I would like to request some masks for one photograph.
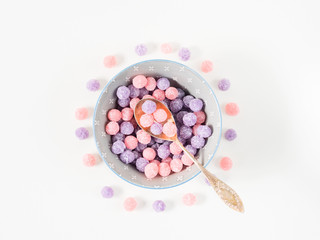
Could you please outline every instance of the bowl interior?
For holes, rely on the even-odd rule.
[[[94,134],[97,147],[102,158],[112,171],[125,180],[137,186],[148,188],[167,188],[177,186],[188,181],[197,175],[199,172],[198,168],[194,165],[184,168],[180,173],[173,173],[166,177],[162,177],[158,176],[151,180],[146,178],[144,174],[136,170],[134,166],[125,164],[119,160],[118,156],[113,154],[110,149],[111,143],[111,137],[105,133],[105,126],[107,122],[106,113],[111,109],[116,107],[116,97],[115,93],[117,88],[122,85],[129,85],[133,77],[140,74],[157,78],[162,77],[166,77],[171,80],[172,85],[178,85],[195,97],[203,100],[205,104],[204,110],[207,116],[206,124],[213,128],[213,135],[207,141],[206,145],[198,154],[198,160],[205,166],[211,161],[218,147],[221,135],[221,113],[219,104],[210,85],[195,71],[184,65],[173,61],[165,60],[148,60],[131,65],[124,69],[109,81],[100,95],[95,108],[94,117]]]

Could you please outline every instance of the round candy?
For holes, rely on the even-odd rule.
[[[133,118],[130,120],[130,122],[133,126],[135,130],[136,129],[138,125],[137,124],[136,120]]]
[[[180,172],[182,170],[183,166],[183,164],[181,160],[179,159],[173,159],[170,163],[170,167],[173,172]]]
[[[149,98],[154,99],[156,99],[152,96],[150,95],[147,95],[143,96],[143,99]]]
[[[173,155],[177,155],[181,153],[182,151],[181,147],[175,142],[173,142],[168,146],[170,147],[170,151]]]
[[[106,56],[103,61],[105,67],[107,68],[111,68],[115,66],[116,64],[116,57],[114,56]]]
[[[130,98],[137,98],[140,94],[140,90],[132,85],[131,83],[128,87],[130,91]]]
[[[164,202],[160,200],[158,200],[154,202],[153,205],[153,209],[157,212],[161,212],[165,210],[166,206]]]
[[[126,99],[130,97],[130,89],[128,87],[124,86],[119,86],[121,87],[118,87],[116,94],[119,99]]]
[[[192,133],[193,135],[197,135],[197,130],[200,125],[201,124],[197,124],[193,126],[192,129]]]
[[[201,66],[201,70],[205,73],[211,72],[213,69],[213,63],[211,61],[207,60],[206,60],[202,62]]]
[[[125,139],[125,143],[126,147],[130,150],[132,150],[136,148],[138,144],[138,141],[136,137],[132,136],[127,136]]]
[[[157,109],[153,114],[154,119],[158,122],[164,122],[167,118],[167,114],[165,110],[161,109]]]
[[[196,124],[201,124],[205,122],[206,118],[206,114],[202,111],[201,111],[194,112],[195,116],[196,114],[197,120]]]
[[[174,87],[170,87],[165,90],[165,94],[166,98],[171,99],[169,100],[173,100],[177,98],[178,94],[178,90]]]
[[[189,139],[192,135],[192,129],[189,127],[184,125],[180,127],[179,136],[180,137],[184,139]]]
[[[194,99],[194,97],[190,95],[186,95],[188,96],[183,97],[183,102],[185,106],[189,108],[189,105],[190,101]]]
[[[177,132],[177,128],[175,124],[171,122],[168,122],[164,124],[163,127],[163,132],[166,136],[171,137],[175,136]]]
[[[204,147],[205,143],[205,139],[199,136],[193,136],[191,139],[191,144],[194,148],[199,149],[203,147]]]
[[[196,155],[197,151],[198,150],[191,145],[188,145],[186,146],[185,147],[189,153],[193,154],[191,155]]]
[[[145,168],[148,163],[149,165],[149,161],[144,158],[141,157],[137,159],[136,163],[136,167],[138,171],[143,172],[145,171]]]
[[[147,146],[147,144],[143,144],[139,142],[138,143],[138,145],[136,149],[138,152],[142,152]],[[137,140],[139,141],[139,139]]]
[[[114,193],[112,188],[108,186],[106,186],[102,188],[101,193],[102,197],[105,198],[112,198],[114,194]]]
[[[174,100],[170,102],[170,108],[171,112],[176,113],[180,111],[183,107],[183,101],[180,99],[174,99]]]
[[[161,160],[161,163],[165,163],[170,164],[170,163],[172,160],[172,158],[171,157],[167,157],[167,158]],[[160,175],[161,175],[161,174],[160,173]]]
[[[185,154],[184,154],[181,159],[182,163],[187,166],[191,166],[194,162],[193,161],[190,157]]]
[[[122,141],[124,141],[125,137],[125,135],[119,132],[118,133],[112,136],[112,142],[115,142],[119,140]]]
[[[148,114],[152,114],[154,111],[155,113],[155,111],[157,107],[155,102],[151,100],[146,100],[142,105],[141,107],[143,112],[147,113]]]
[[[176,114],[176,118],[177,122],[182,123],[183,123],[183,116],[189,112],[186,111],[181,111]]]
[[[155,122],[151,125],[150,130],[150,132],[155,135],[160,135],[162,132],[162,125],[156,122]]]
[[[158,168],[160,164],[160,161],[158,160],[151,160],[150,163],[154,163],[157,164]]]
[[[157,84],[156,80],[152,77],[147,77],[147,83],[145,87],[148,91],[152,91],[156,88]]]
[[[159,138],[155,138],[155,142],[161,144],[165,142],[165,140]]]
[[[110,135],[114,135],[118,133],[119,131],[119,124],[116,122],[110,121],[112,122],[110,122],[106,125],[106,129],[105,127],[107,133]]]
[[[230,141],[234,140],[237,136],[237,134],[235,130],[233,129],[228,129],[225,133],[225,135],[224,135],[226,139],[226,140]]]
[[[149,91],[145,88],[141,88],[140,91],[139,98],[143,98],[144,96],[149,95]]]
[[[180,88],[177,88],[178,92],[178,94],[177,98],[181,99],[182,98],[185,96],[185,92]]]
[[[154,120],[154,118],[152,114],[143,114],[140,119],[140,123],[142,127],[149,127],[153,124]]]
[[[196,131],[197,135],[203,138],[207,138],[211,136],[212,135],[212,131],[211,128],[205,125],[200,125],[197,129]]]
[[[235,103],[230,103],[226,104],[225,108],[226,114],[231,115],[229,116],[234,116],[238,115],[239,111],[239,108],[237,104]]]
[[[130,98],[126,98],[128,99],[118,99],[117,103],[118,103],[119,106],[124,108],[125,107],[129,106],[130,102]]]
[[[188,193],[184,195],[182,199],[182,200],[185,205],[190,206],[194,205],[196,201],[196,197],[195,195],[191,193]]]
[[[134,87],[138,88],[139,89],[140,89],[146,86],[147,84],[147,78],[145,76],[141,75],[138,75],[134,77],[132,81]]]
[[[203,107],[203,101],[200,99],[195,99],[191,100],[189,104],[189,108],[194,112],[196,112],[200,111]]]
[[[136,133],[138,141],[143,144],[148,144],[151,140],[151,136],[146,132],[142,130],[140,130]]]
[[[144,44],[140,44],[135,47],[135,52],[138,54],[136,55],[142,56],[146,54],[147,52],[147,48]]]
[[[125,150],[124,152],[120,154],[120,160],[125,163],[128,164],[134,161],[135,157],[134,159],[135,156],[133,152],[129,150]]]
[[[165,90],[170,87],[170,82],[167,78],[163,77],[161,78],[159,78],[157,82],[157,87],[161,90]]]
[[[185,48],[181,48],[179,52],[179,56],[182,61],[186,61],[189,60],[190,56],[190,52],[189,49]]]
[[[155,150],[149,147],[145,149],[144,149],[142,154],[144,158],[150,161],[155,159],[156,155],[156,154]]]
[[[172,48],[171,44],[167,43],[163,43],[161,46],[161,51],[166,54],[168,54],[172,52]]]
[[[218,83],[218,88],[222,91],[227,91],[230,87],[231,84],[229,80],[227,79],[221,79]]]
[[[90,154],[85,154],[83,157],[83,161],[84,165],[90,167],[95,165],[96,163],[96,157],[95,159],[94,155]]]
[[[144,172],[146,177],[150,179],[156,177],[158,175],[159,169],[158,165],[155,163],[150,163],[146,165],[145,170]]]
[[[83,120],[87,118],[88,116],[88,112],[87,108],[80,108],[76,109],[75,115],[76,119],[81,120]]]
[[[157,152],[158,156],[162,159],[164,159],[168,157],[169,157],[170,153],[170,150],[168,145],[164,144],[163,144],[158,148]]]
[[[184,146],[187,141],[187,139],[185,139],[180,136],[178,136],[178,139]]]
[[[123,204],[125,210],[128,211],[132,211],[137,207],[137,203],[135,199],[131,197],[130,197],[126,199]]]
[[[152,145],[151,148],[155,150],[157,150],[159,148],[160,144],[158,143],[156,143]]]
[[[179,159],[179,161],[182,157],[184,153],[181,153],[177,155],[173,155],[172,159],[170,160],[175,159]],[[163,160],[162,159],[162,161],[163,161]]]
[[[137,104],[140,100],[139,98],[133,98],[132,100],[131,98],[130,104],[130,108],[134,110]]]
[[[220,161],[220,165],[221,169],[225,170],[226,171],[231,169],[232,167],[232,160],[228,157],[223,157]]]
[[[126,147],[125,143],[120,140],[116,141],[112,144],[111,151],[115,154],[119,154],[123,153]]]
[[[98,80],[93,80],[95,79],[91,80],[88,81],[86,86],[88,90],[92,91],[96,91],[99,90],[100,86],[100,84]]]
[[[120,132],[125,135],[129,135],[133,133],[134,129],[134,128],[131,122],[122,122],[120,126]]]
[[[129,108],[123,108],[121,112],[122,116],[122,119],[125,121],[130,121],[132,119],[134,112],[133,114],[133,109]]]
[[[133,158],[137,159],[141,157],[142,157],[141,153],[136,150],[133,151],[135,157]],[[136,165],[136,160],[134,162]]]
[[[154,98],[160,101],[163,101],[165,98],[165,92],[163,90],[157,89],[155,90],[154,91],[152,95]]]
[[[183,116],[183,121],[184,125],[189,126],[189,127],[194,125],[196,124],[197,118],[195,114],[193,113],[188,113]]]
[[[121,120],[120,119],[122,118],[122,116],[121,112],[117,109],[112,109],[108,111],[107,118],[111,121],[117,122]]]

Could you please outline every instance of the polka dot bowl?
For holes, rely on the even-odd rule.
[[[111,137],[105,133],[105,126],[107,122],[106,115],[108,111],[116,106],[116,89],[122,85],[129,85],[133,77],[140,74],[147,76],[151,76],[156,78],[163,77],[170,79],[172,85],[180,86],[183,90],[188,92],[192,95],[203,100],[205,104],[204,110],[207,115],[206,124],[213,128],[213,135],[208,139],[206,146],[198,154],[198,159],[205,167],[209,164],[213,157],[218,147],[221,136],[221,113],[219,104],[213,91],[208,82],[195,71],[188,67],[180,63],[172,61],[156,59],[140,62],[132,65],[124,69],[110,80],[104,88],[98,99],[94,113],[93,124],[95,141],[99,152],[102,158],[107,165],[113,172],[124,180],[137,186],[153,189],[160,189],[178,186],[192,179],[200,173],[197,167],[194,165],[185,168],[180,173],[173,173],[166,177],[158,176],[152,179],[147,179],[144,174],[140,172],[133,166],[125,164],[119,160],[117,156],[112,153],[110,148],[111,142]]]

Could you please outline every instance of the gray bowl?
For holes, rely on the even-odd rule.
[[[212,89],[206,80],[200,76],[197,72],[182,64],[177,62],[166,60],[157,59],[155,60],[149,60],[137,63],[127,67],[110,80],[104,88],[98,99],[94,113],[94,122],[93,122],[95,142],[101,157],[113,172],[124,180],[137,186],[153,189],[159,189],[168,188],[180,185],[190,180],[200,173],[197,167],[194,165],[184,168],[180,173],[173,173],[166,177],[158,176],[152,179],[147,179],[144,174],[136,170],[134,166],[125,164],[115,155],[110,151],[111,137],[105,133],[106,117],[106,113],[111,109],[116,107],[116,97],[115,93],[117,88],[121,85],[129,85],[133,77],[140,74],[157,78],[162,77],[166,77],[171,80],[172,85],[180,85],[186,91],[197,98],[201,98],[205,104],[205,111],[207,115],[206,124],[212,127],[213,131],[213,135],[208,140],[206,146],[198,154],[198,160],[206,167],[212,159],[218,147],[221,136],[221,113],[218,101]]]

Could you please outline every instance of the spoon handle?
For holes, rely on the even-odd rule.
[[[206,177],[211,186],[212,186],[218,195],[224,202],[225,204],[234,210],[238,211],[239,212],[244,212],[244,207],[242,202],[240,198],[236,192],[230,187],[225,183],[219,179],[200,164],[198,160],[194,158],[194,156],[190,153],[187,150],[180,141],[176,140],[177,143],[183,150],[193,161]]]

